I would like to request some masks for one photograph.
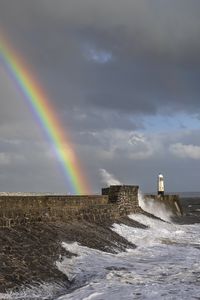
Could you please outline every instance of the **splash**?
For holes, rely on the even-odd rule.
[[[106,184],[107,186],[114,185],[121,185],[122,183],[114,177],[115,176],[109,173],[109,172],[104,169],[100,169],[99,171],[102,179],[102,183]]]
[[[163,203],[156,201],[152,198],[145,198],[142,192],[142,191],[139,190],[138,195],[139,206],[145,211],[165,221],[170,222],[171,222],[172,213],[166,209],[165,205]]]
[[[3,300],[31,300],[29,299],[39,300],[56,299],[58,294],[59,295],[65,292],[66,292],[66,287],[61,284],[57,283],[39,283],[41,284],[31,285],[28,287],[21,288],[19,291],[13,292],[11,291],[7,293],[0,293],[0,299]]]

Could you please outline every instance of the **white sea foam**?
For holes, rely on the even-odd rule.
[[[77,243],[62,243],[63,247],[69,251],[78,255],[71,258],[66,258],[61,262],[57,262],[57,267],[68,276],[73,283],[74,290],[70,290],[57,300],[75,300],[79,299],[86,300],[114,299],[116,300],[149,299],[154,300],[167,299],[198,299],[199,295],[200,271],[199,257],[200,253],[199,249],[200,245],[199,224],[189,225],[177,225],[150,218],[141,214],[130,215],[130,218],[148,226],[148,229],[143,229],[130,227],[123,224],[114,224],[112,229],[123,237],[137,245],[136,249],[129,249],[126,253],[111,254],[84,247]],[[34,291],[35,298],[16,298],[16,296],[2,299],[38,299],[39,291]]]
[[[194,299],[199,296],[199,278],[200,270],[199,257],[200,237],[198,224],[192,225],[178,225],[166,223],[156,219],[152,219],[144,215],[138,214],[129,217],[150,227],[146,230],[117,224],[113,224],[113,230],[138,246],[136,250],[129,250],[125,253],[121,253],[116,255],[108,254],[81,246],[77,244],[62,244],[66,249],[75,251],[79,255],[73,262],[75,268],[70,267],[70,271],[74,277],[75,281],[80,282],[80,278],[85,278],[85,283],[81,282],[83,286],[77,289],[73,292],[60,297],[59,300],[76,299],[93,299],[97,300],[104,299],[149,299]],[[65,260],[65,267],[68,268],[68,264]]]
[[[143,229],[130,227],[123,224],[113,224],[113,230],[131,242],[137,245],[138,249],[143,248],[143,251],[149,247],[149,246],[153,246],[165,244],[188,245],[200,245],[199,224],[189,225],[181,225],[170,223],[163,222],[157,219],[150,218],[142,214],[133,214],[129,216],[132,219],[149,227],[148,229],[144,230]]]
[[[159,217],[161,219],[169,222],[171,221],[172,213],[166,209],[165,205],[160,201],[159,203],[152,198],[145,198],[141,190],[139,190],[138,195],[139,206],[145,211],[154,215],[155,216]]]
[[[40,283],[39,285],[22,288],[21,291],[17,292],[11,292],[6,294],[4,293],[0,293],[0,299],[3,300],[38,300],[36,299],[41,300],[51,299],[53,294],[54,295],[61,292],[62,286],[56,283],[51,283],[53,284],[47,283]]]

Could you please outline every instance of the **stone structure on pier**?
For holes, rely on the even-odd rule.
[[[29,224],[41,222],[69,222],[73,220],[84,220],[98,222],[103,222],[109,220],[114,220],[132,213],[137,213],[142,212],[138,200],[138,186],[124,185],[115,185],[102,189],[102,195],[85,195],[81,196],[73,195],[10,195],[0,195],[0,227],[13,227],[17,225]],[[182,214],[181,206],[177,195],[166,195],[160,196],[150,195],[146,195],[145,198],[152,198],[156,201],[161,201],[166,204],[167,208],[173,211],[174,214]]]

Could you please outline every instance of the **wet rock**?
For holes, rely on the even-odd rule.
[[[97,222],[75,221],[73,222],[37,223],[24,226],[20,225],[12,228],[0,228],[0,292],[10,291],[8,290],[16,291],[23,286],[32,285],[36,285],[42,282],[57,282],[69,289],[70,283],[67,277],[56,268],[55,261],[61,261],[65,257],[71,257],[76,255],[65,250],[61,245],[62,242],[79,242],[81,245],[107,252],[116,253],[120,251],[124,251],[128,248],[134,249],[136,246],[126,240],[115,232],[111,230],[112,221],[103,222],[99,221]],[[122,218],[114,221],[130,226],[134,226],[144,228],[145,226],[128,218]]]

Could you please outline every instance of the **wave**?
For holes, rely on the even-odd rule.
[[[110,253],[97,250],[84,246],[77,242],[71,243],[62,242],[62,246],[67,252],[74,253],[74,256],[65,258],[56,262],[57,268],[65,274],[66,274],[71,283],[70,289],[64,289],[56,283],[52,284],[42,284],[38,287],[30,287],[18,293],[2,294],[0,299],[51,299],[64,300],[75,299],[91,300],[114,299],[118,300],[125,299],[129,300],[136,299],[191,299],[199,297],[199,284],[200,266],[198,261],[200,245],[199,224],[187,225],[181,225],[163,222],[160,220],[141,214],[134,214],[129,216],[130,220],[144,224],[147,229],[132,227],[119,222],[111,226],[112,231],[116,233],[132,243],[136,244],[137,248],[135,249],[128,248],[125,252]]]
[[[79,299],[94,299],[98,300],[103,299],[162,299],[186,299],[194,297],[198,297],[199,290],[198,280],[200,272],[200,268],[197,259],[199,255],[199,249],[194,245],[200,245],[199,232],[199,224],[182,226],[178,225],[165,223],[140,214],[136,215],[132,215],[129,217],[150,227],[147,229],[133,228],[123,224],[113,224],[113,230],[138,246],[135,250],[129,249],[124,253],[110,254],[84,247],[76,243],[62,245],[69,251],[75,251],[78,256],[71,262],[66,259],[64,268],[66,271],[70,263],[70,274],[74,281],[80,282],[84,277],[84,282],[71,293],[62,296],[58,300]],[[166,239],[169,239],[175,243],[166,242]]]

